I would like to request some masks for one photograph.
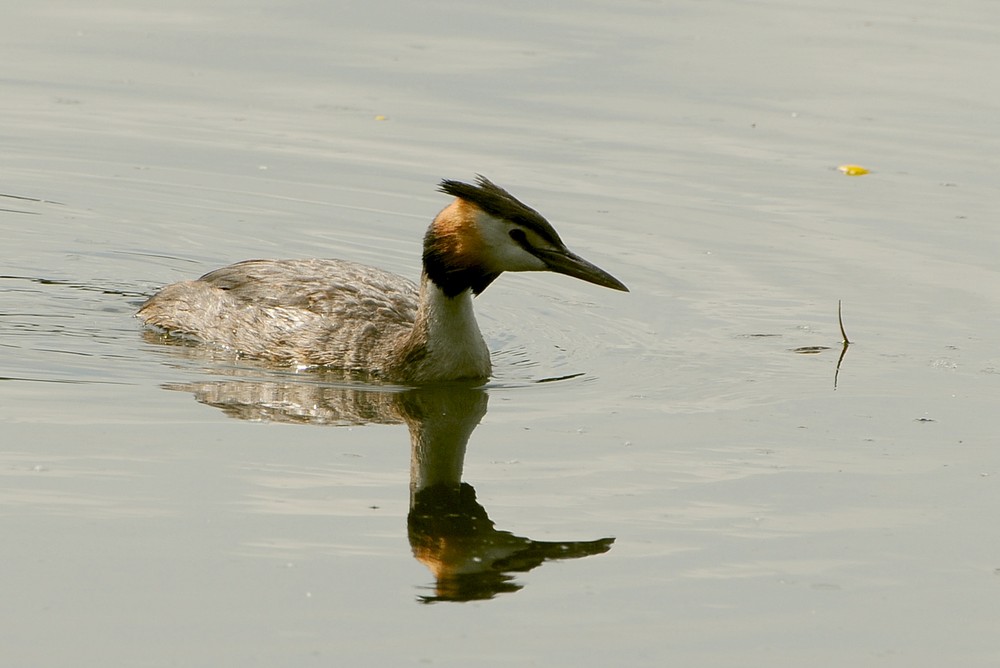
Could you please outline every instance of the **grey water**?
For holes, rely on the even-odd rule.
[[[159,7],[120,1],[6,3],[0,34],[0,536],[0,657],[5,666],[514,665],[599,666],[987,666],[1000,661],[1000,532],[992,518],[1000,502],[1000,269],[1000,134],[1000,11],[991,2],[651,2],[455,3],[174,2]],[[324,373],[275,368],[196,346],[166,344],[131,317],[138,305],[162,285],[252,257],[340,257],[417,277],[422,230],[447,200],[434,189],[440,178],[468,179],[484,173],[547,216],[570,247],[629,284],[627,295],[553,275],[504,275],[475,302],[496,374],[485,388],[444,392],[365,386]],[[841,347],[838,301],[851,345]],[[846,163],[871,173],[846,177]]]

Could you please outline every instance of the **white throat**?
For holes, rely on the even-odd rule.
[[[432,281],[424,276],[421,281],[419,310],[415,326],[423,327],[426,335],[426,345],[432,374],[453,378],[487,378],[491,371],[490,354],[479,328],[474,313],[471,290],[466,290],[454,297],[449,297]]]

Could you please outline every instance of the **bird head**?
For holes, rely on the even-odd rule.
[[[475,184],[449,180],[442,181],[438,190],[454,196],[455,200],[439,213],[425,235],[423,257],[424,269],[430,279],[449,296],[455,296],[469,288],[477,296],[504,271],[552,271],[616,290],[629,291],[621,281],[568,249],[550,223],[541,215],[483,176],[478,176]]]

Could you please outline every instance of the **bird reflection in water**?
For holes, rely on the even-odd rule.
[[[486,600],[521,588],[514,574],[530,571],[546,561],[579,558],[608,552],[615,539],[611,537],[588,541],[547,542],[534,540],[496,529],[485,508],[477,501],[474,488],[461,480],[467,441],[487,410],[488,394],[483,389],[454,384],[390,391],[311,373],[309,383],[298,379],[286,381],[234,380],[164,385],[166,389],[191,392],[199,402],[219,408],[232,417],[249,420],[335,425],[377,423],[405,423],[409,429],[411,441],[410,498],[407,531],[414,556],[428,567],[436,579],[432,593],[417,598],[422,602]],[[254,372],[250,369],[231,369],[232,374]]]
[[[486,413],[488,396],[484,390],[457,386],[439,386],[408,390],[397,395],[400,411],[409,428],[411,441],[410,509],[408,515],[408,533],[414,556],[428,567],[436,577],[435,594],[420,597],[422,602],[480,600],[520,589],[512,574],[529,571],[549,560],[580,558],[608,551],[615,539],[607,538],[590,541],[547,542],[534,540],[496,529],[486,510],[477,500],[474,487],[461,481],[466,445],[472,432]]]

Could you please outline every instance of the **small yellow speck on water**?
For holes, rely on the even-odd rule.
[[[846,175],[851,176],[858,176],[870,173],[870,170],[858,165],[848,164],[839,166],[838,169]]]
[[[383,115],[380,114],[375,116],[375,120],[378,121],[383,121],[387,120],[387,116]]]

